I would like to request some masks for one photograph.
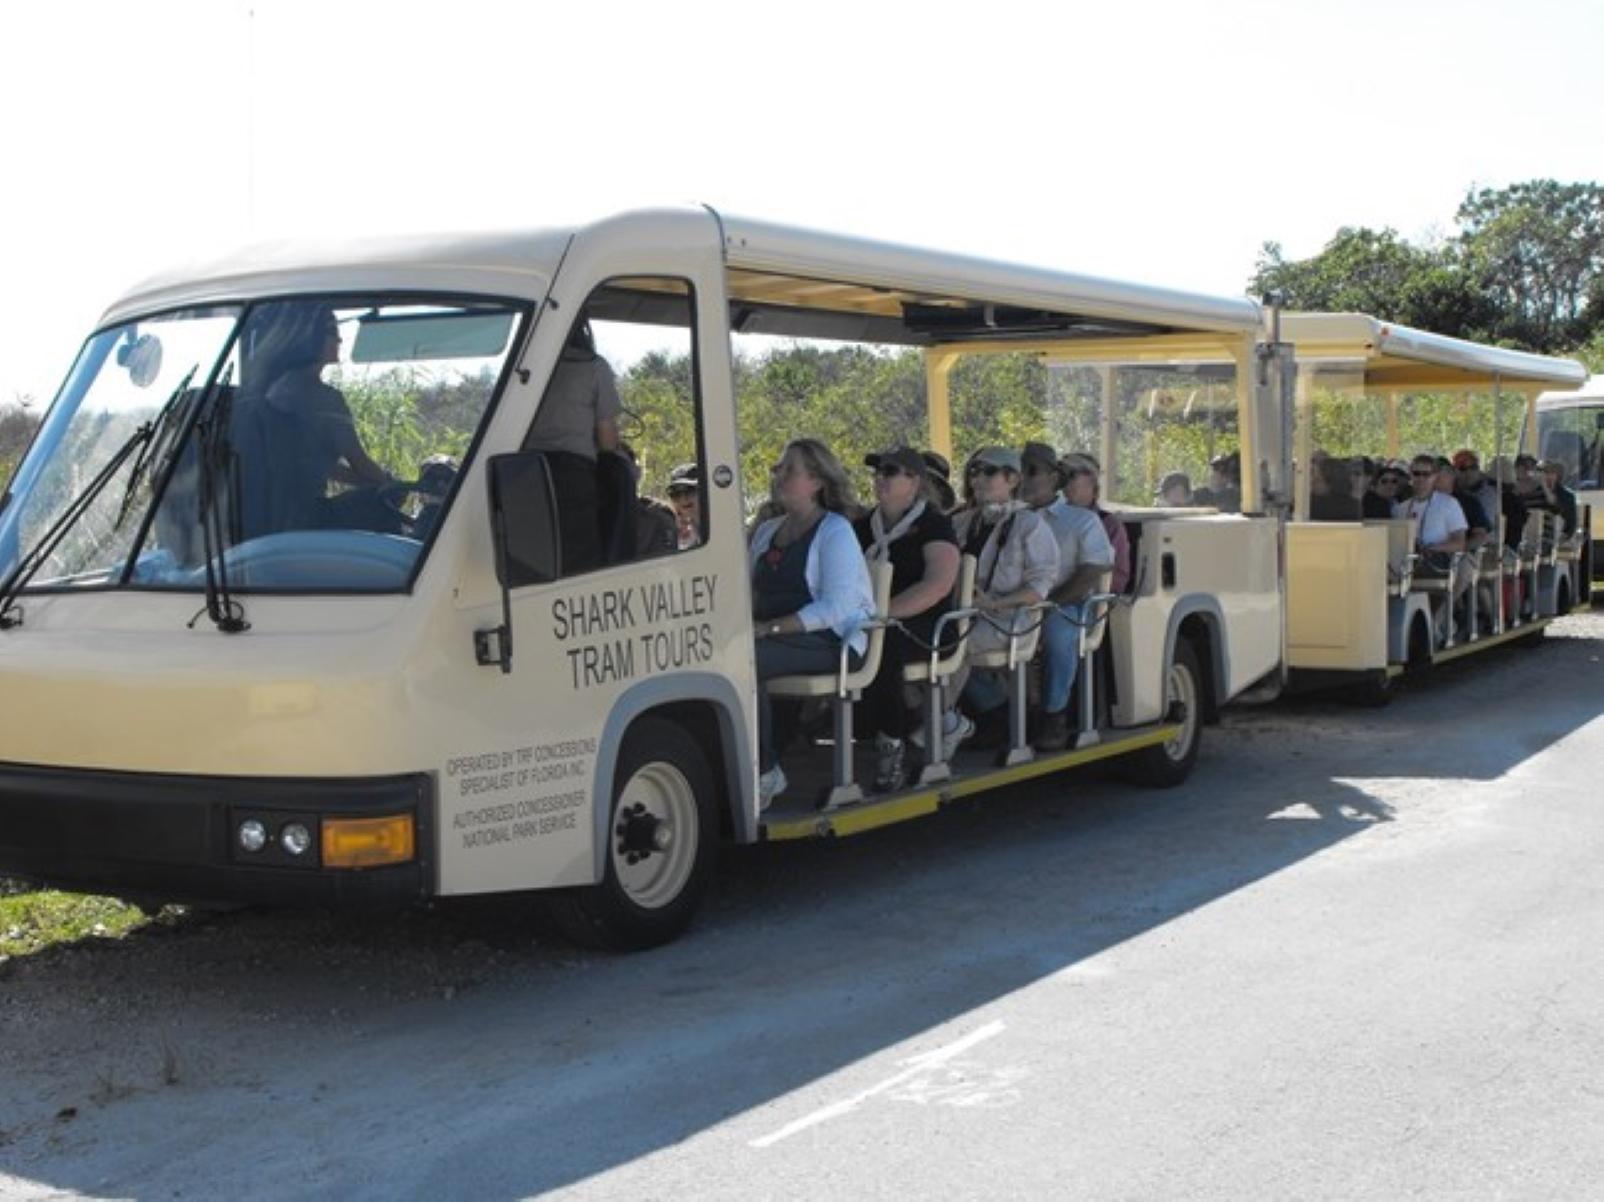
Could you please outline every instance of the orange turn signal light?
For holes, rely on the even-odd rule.
[[[370,818],[325,818],[321,826],[322,866],[332,868],[366,868],[408,862],[414,859],[416,847],[414,822],[410,814]]]

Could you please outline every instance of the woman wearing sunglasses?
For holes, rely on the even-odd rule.
[[[1037,605],[1051,593],[1058,575],[1060,554],[1056,537],[1040,515],[1017,497],[1021,476],[1021,453],[1008,447],[993,446],[980,449],[969,461],[967,485],[974,498],[974,505],[956,515],[954,524],[961,549],[977,558],[975,607],[983,614],[970,632],[970,653],[979,654],[1006,647],[1010,632],[1030,619],[1023,607]],[[1007,685],[999,673],[975,672],[963,689],[964,703],[983,728],[976,740],[976,746],[999,745],[1006,736]]]
[[[880,668],[863,697],[868,726],[875,734],[875,791],[886,792],[900,788],[905,778],[905,745],[909,724],[903,686],[904,665],[928,654],[937,621],[947,612],[961,559],[952,522],[940,509],[922,453],[904,446],[866,456],[865,464],[874,470],[875,507],[853,524],[868,564],[888,562],[893,566],[889,616],[902,624],[887,631],[882,647]]]

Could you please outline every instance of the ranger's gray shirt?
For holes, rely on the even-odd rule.
[[[615,418],[620,410],[620,401],[612,369],[602,357],[588,353],[565,350],[558,363],[524,445],[525,450],[567,452],[593,461],[597,458],[596,427],[598,421]]]

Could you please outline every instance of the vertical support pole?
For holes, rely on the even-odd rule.
[[[863,800],[863,794],[854,774],[853,731],[853,708],[856,694],[850,693],[845,696],[838,696],[833,699],[834,717],[833,780],[821,806],[826,811]]]
[[[1009,716],[1010,745],[1003,762],[1008,766],[1029,762],[1034,759],[1034,753],[1029,745],[1027,737],[1027,679],[1028,661],[1020,657],[1011,670]],[[1010,659],[1014,658],[1011,647]]]
[[[1116,462],[1116,399],[1114,391],[1115,378],[1113,365],[1099,364],[1095,369],[1102,396],[1098,455],[1103,474],[1100,483],[1104,497],[1111,497],[1118,470]]]
[[[953,456],[950,399],[950,373],[958,358],[957,352],[933,349],[925,351],[928,432],[929,447],[951,461]],[[953,464],[954,471],[959,470],[959,464]]]

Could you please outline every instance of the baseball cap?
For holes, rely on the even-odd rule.
[[[1080,474],[1098,475],[1098,468],[1096,462],[1091,456],[1077,452],[1065,454],[1059,461],[1061,468],[1068,477]]]
[[[676,466],[671,471],[667,488],[668,493],[698,489],[700,485],[699,465],[693,461]]]
[[[907,446],[899,446],[888,450],[872,453],[865,456],[864,462],[868,467],[877,469],[883,464],[889,464],[900,468],[907,474],[917,479],[923,477],[928,470],[928,466],[923,456],[916,450]]]
[[[976,464],[984,464],[1013,471],[1017,474],[1021,471],[1021,457],[1019,452],[1008,447],[998,446],[986,446],[975,452],[970,461],[971,465]]]

